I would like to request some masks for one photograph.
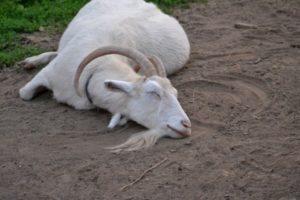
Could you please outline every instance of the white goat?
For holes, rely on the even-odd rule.
[[[116,151],[126,150],[130,151],[152,146],[159,138],[167,136],[174,138],[186,137],[191,135],[191,122],[177,100],[177,92],[165,75],[171,74],[182,68],[189,58],[190,46],[188,39],[183,29],[176,19],[163,13],[153,3],[147,3],[143,0],[93,0],[81,9],[65,31],[60,41],[58,51],[46,53],[25,59],[22,63],[26,69],[42,64],[49,64],[18,92],[23,100],[31,100],[40,88],[43,87],[53,91],[54,96],[57,101],[70,105],[77,109],[90,109],[98,107],[108,110],[113,116],[109,124],[109,128],[113,128],[118,125],[124,125],[129,118],[149,129],[143,133],[135,135],[123,144],[112,148]],[[143,75],[136,73],[140,67]]]

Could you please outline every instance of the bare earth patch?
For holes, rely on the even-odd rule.
[[[129,200],[152,199],[196,199],[269,199],[292,200],[300,199],[300,33],[300,3],[296,0],[284,1],[262,0],[210,0],[207,5],[193,4],[189,10],[177,10],[174,14],[184,25],[192,44],[192,53],[191,58],[185,69],[170,78],[179,91],[179,99],[193,122],[193,137],[183,140],[163,139],[154,147],[147,150],[116,155],[102,148],[121,143],[142,128],[134,123],[110,133],[104,131],[110,116],[106,111],[78,111],[55,102],[49,93],[45,93],[30,102],[24,102],[18,96],[18,89],[31,79],[36,72],[28,73],[22,70],[4,71],[0,73],[0,199],[125,199]],[[122,191],[122,187],[137,179],[145,171],[166,158],[168,159],[152,170],[147,172],[139,181]]]

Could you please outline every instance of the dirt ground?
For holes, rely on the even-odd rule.
[[[149,149],[136,152],[113,154],[102,148],[122,143],[131,135],[143,129],[133,122],[123,129],[119,129],[111,133],[104,131],[111,115],[104,111],[77,111],[67,106],[56,103],[51,97],[51,93],[45,93],[30,102],[24,102],[18,96],[18,89],[31,79],[37,71],[29,73],[21,69],[5,70],[0,73],[0,200],[26,199],[30,200],[39,199],[45,200],[72,199],[172,200],[225,199],[255,199],[296,200],[300,198],[300,2],[296,0],[210,0],[207,5],[193,4],[188,10],[176,10],[174,14],[184,26],[189,36],[192,46],[192,52],[190,61],[183,70],[170,78],[179,91],[179,99],[193,122],[193,136],[188,139],[179,140],[161,139],[156,146]],[[120,188],[138,178],[144,171],[165,158],[169,159],[158,167],[146,174],[144,178],[121,193]],[[233,25],[240,22],[246,22],[258,26],[251,28],[238,28]]]

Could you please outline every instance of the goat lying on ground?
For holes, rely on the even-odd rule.
[[[189,57],[190,47],[186,34],[178,22],[173,18],[163,13],[154,5],[141,0],[93,0],[80,10],[61,37],[58,52],[49,52],[25,59],[22,63],[25,68],[34,67],[41,64],[49,64],[18,92],[23,100],[31,100],[41,86],[53,91],[53,95],[57,101],[71,105],[76,109],[90,109],[98,107],[108,110],[113,116],[108,127],[113,128],[118,125],[123,125],[130,119],[149,129],[143,133],[135,135],[123,144],[112,148],[116,151],[126,150],[131,151],[151,146],[160,138],[166,136],[177,138],[191,136],[191,125],[190,121],[177,100],[177,91],[166,77],[167,74],[171,74],[183,67]],[[140,68],[143,75],[136,73]]]

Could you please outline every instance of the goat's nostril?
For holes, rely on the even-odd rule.
[[[181,122],[184,127],[187,128],[191,128],[191,123],[190,122],[186,120],[182,120]]]

